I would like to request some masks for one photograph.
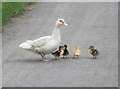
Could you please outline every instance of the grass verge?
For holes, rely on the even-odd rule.
[[[11,18],[21,14],[23,14],[23,13],[25,10],[26,6],[31,4],[31,2],[3,2],[2,5],[2,25],[4,25],[11,21]]]

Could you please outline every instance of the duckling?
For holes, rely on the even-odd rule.
[[[65,49],[64,48],[63,58],[68,58],[66,57],[70,54],[69,53],[67,45],[64,45]]]
[[[64,47],[63,46],[59,46],[59,50],[56,51],[51,54],[55,57],[55,60],[60,59],[64,56],[62,56],[64,52]]]
[[[60,58],[62,61],[63,57],[63,56],[65,48],[64,46],[60,46],[59,48],[60,52]]]
[[[54,52],[51,54],[55,57],[55,61],[56,60],[60,58],[60,51],[58,50]]]
[[[78,45],[74,48],[73,55],[74,53],[73,58],[78,58],[80,55],[81,51],[80,50],[80,46]]]
[[[93,46],[89,46],[88,51],[93,57],[93,59],[97,59],[96,58],[99,54],[98,50],[93,48],[95,47]]]

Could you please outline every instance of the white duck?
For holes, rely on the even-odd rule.
[[[61,39],[59,27],[63,25],[68,25],[66,24],[64,19],[58,19],[56,23],[53,31],[51,35],[52,36],[46,36],[39,38],[35,40],[28,40],[25,42],[20,44],[19,47],[24,49],[38,54],[41,55],[42,58],[45,59],[46,59],[45,55],[49,54],[56,50],[59,46],[61,42]]]

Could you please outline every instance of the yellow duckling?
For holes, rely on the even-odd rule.
[[[60,59],[64,58],[63,57],[64,52],[65,48],[64,46],[60,46],[60,50],[59,48],[60,52]]]
[[[81,51],[80,50],[80,46],[78,45],[74,48],[73,53],[73,58],[78,58],[80,55]]]

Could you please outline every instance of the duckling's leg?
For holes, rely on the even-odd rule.
[[[59,58],[60,57],[55,57],[55,60],[58,60]]]
[[[65,59],[69,58],[67,57],[69,56],[65,56]]]
[[[66,56],[63,56],[63,59],[66,59]]]
[[[54,60],[59,60],[61,58],[58,56],[54,56]]]
[[[96,59],[96,56],[93,56],[93,59]]]
[[[56,56],[55,55],[54,60],[58,60],[59,58],[60,57]]]
[[[60,53],[59,60],[62,60],[63,59],[63,55],[61,54]]]
[[[66,54],[65,58],[67,59],[68,57]]]
[[[57,58],[60,60],[62,60],[63,56],[64,55],[61,55]]]
[[[75,59],[75,53],[73,56],[73,59]]]
[[[76,59],[77,58],[78,60],[79,56],[79,55],[74,54],[74,57],[72,58]]]
[[[77,60],[79,57],[79,55],[77,55]]]
[[[57,60],[61,60],[60,55],[59,57],[58,55]]]

